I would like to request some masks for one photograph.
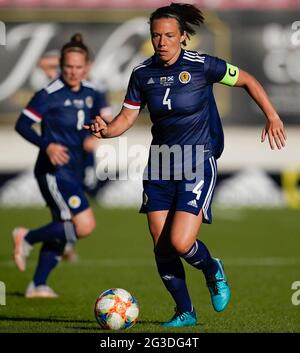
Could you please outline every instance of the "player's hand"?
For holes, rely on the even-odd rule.
[[[64,146],[56,143],[50,143],[47,148],[46,151],[47,154],[52,164],[56,166],[62,166],[68,163],[70,158],[69,156],[67,147]]]
[[[269,144],[272,150],[276,147],[279,149],[283,148],[285,146],[285,142],[287,138],[284,128],[283,122],[281,120],[278,116],[272,120],[268,120],[265,127],[262,132],[261,141],[261,142],[265,142],[266,136],[268,137]]]
[[[95,136],[99,138],[102,138],[106,136],[107,134],[107,125],[105,121],[99,116],[96,116],[94,122],[88,125],[83,125],[83,128],[89,130]]]

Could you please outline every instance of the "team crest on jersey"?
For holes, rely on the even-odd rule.
[[[187,71],[182,71],[179,75],[179,81],[184,84],[188,84],[186,83],[190,82],[191,78],[191,74]]]
[[[169,86],[173,84],[174,82],[174,76],[163,76],[165,77],[160,77],[160,84],[164,86]]]
[[[71,208],[74,209],[78,208],[81,204],[81,199],[76,195],[71,196],[68,200],[68,203]]]
[[[92,108],[93,104],[93,98],[91,96],[87,96],[85,100],[86,105],[89,109]]]

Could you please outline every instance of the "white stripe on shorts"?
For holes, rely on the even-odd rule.
[[[205,199],[202,207],[205,219],[208,219],[207,211],[212,197],[216,181],[217,175],[217,170],[215,162],[214,157],[210,157],[209,160],[211,167],[212,173],[212,177],[210,185]]]
[[[57,184],[56,178],[55,176],[50,174],[46,174],[47,186],[48,184],[49,191],[55,202],[60,211],[61,219],[65,221],[67,220],[71,220],[71,213],[69,208],[65,202],[62,195],[59,190]]]

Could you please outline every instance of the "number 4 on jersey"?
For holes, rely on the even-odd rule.
[[[171,105],[171,101],[170,97],[168,100],[168,97],[170,92],[170,88],[167,88],[163,99],[163,105],[167,105],[168,106],[168,110],[171,110],[172,109]]]

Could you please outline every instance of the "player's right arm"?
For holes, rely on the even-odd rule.
[[[94,122],[90,125],[84,125],[83,127],[90,130],[92,134],[99,138],[110,138],[119,136],[129,129],[133,125],[136,120],[143,105],[142,93],[140,88],[139,79],[134,69],[130,79],[122,109],[118,115],[108,124],[99,116],[96,117]]]
[[[88,125],[84,125],[83,127],[90,130],[92,134],[99,138],[110,138],[119,136],[129,129],[133,125],[137,118],[139,114],[139,110],[134,110],[123,106],[119,114],[108,124],[99,116],[97,116],[92,124]]]

